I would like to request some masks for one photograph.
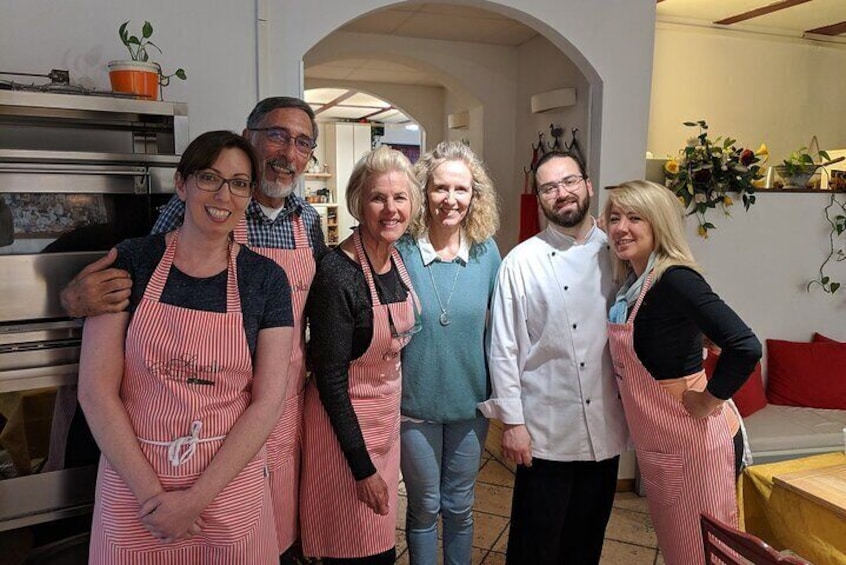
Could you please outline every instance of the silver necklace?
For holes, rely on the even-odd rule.
[[[439,323],[445,327],[451,325],[451,320],[448,313],[448,309],[455,289],[458,275],[461,269],[460,265],[456,265],[457,268],[449,295],[445,306],[442,301],[431,268],[434,261],[427,266],[427,267],[439,307],[441,312],[439,316]]]

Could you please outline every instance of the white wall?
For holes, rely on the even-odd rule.
[[[106,65],[111,60],[128,58],[128,53],[118,38],[118,28],[125,20],[131,20],[130,29],[139,33],[145,19],[150,21],[154,28],[153,40],[165,53],[152,56],[168,73],[182,66],[189,76],[187,81],[174,80],[164,92],[165,99],[188,102],[191,136],[213,129],[230,129],[240,132],[257,97],[255,4],[247,0],[210,3],[204,0],[148,0],[144,2],[106,2],[102,0],[75,0],[71,3],[46,0],[3,0],[0,10],[0,69],[7,71],[46,73],[52,68],[69,69],[73,83],[110,90]],[[16,81],[41,83],[47,80],[3,76]]]
[[[780,161],[792,151],[808,144],[812,136],[817,135],[821,148],[846,148],[846,128],[844,123],[843,94],[846,89],[846,45],[682,25],[659,23],[656,27],[654,67],[647,148],[660,158],[675,153],[694,129],[684,127],[681,122],[706,119],[715,135],[727,135],[756,148],[762,141],[767,144],[774,161]]]
[[[657,27],[648,148],[657,158],[676,153],[690,135],[699,131],[682,126],[683,121],[706,119],[712,135],[730,136],[753,148],[766,141],[771,153],[770,164],[777,164],[791,151],[808,143],[812,135],[817,135],[821,147],[846,147],[842,93],[846,90],[846,47],[807,41],[660,23]],[[807,293],[805,284],[814,277],[828,250],[828,228],[822,212],[828,197],[824,194],[767,194],[759,191],[758,201],[747,214],[738,202],[730,219],[710,211],[708,215],[718,227],[706,241],[695,235],[695,220],[689,219],[689,233],[694,251],[714,289],[736,309],[762,340],[771,338],[807,341],[815,330],[846,340],[846,293],[842,289],[834,297],[817,290]],[[833,272],[839,274],[838,280],[846,284],[846,264],[841,263]],[[846,237],[840,237],[840,246],[846,245]]]

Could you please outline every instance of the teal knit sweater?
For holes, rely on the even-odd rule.
[[[486,315],[501,259],[497,244],[491,239],[470,248],[469,260],[466,266],[460,258],[450,262],[434,261],[425,267],[416,241],[409,236],[404,236],[397,245],[422,306],[422,328],[402,351],[402,401],[401,412],[405,416],[430,422],[445,423],[471,420],[477,417],[476,404],[489,398],[490,389],[485,350],[485,327]],[[452,323],[445,327],[439,323],[440,310],[430,270],[442,302],[445,307],[455,279],[455,290],[447,312]]]

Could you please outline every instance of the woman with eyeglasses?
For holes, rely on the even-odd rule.
[[[244,214],[260,164],[246,139],[225,130],[200,135],[186,148],[175,173],[176,192],[186,205],[183,226],[172,232],[124,241],[117,246],[117,265],[131,274],[133,285],[127,311],[87,318],[84,328],[79,376],[79,400],[101,451],[90,550],[91,563],[278,563],[278,553],[263,445],[279,415],[287,384],[287,367],[293,341],[291,291],[285,272],[275,263],[234,242],[231,233]]]
[[[422,330],[403,351],[403,384],[401,436],[401,468],[408,496],[406,535],[412,565],[435,565],[438,560],[438,516],[442,516],[444,565],[465,565],[472,560],[474,490],[489,421],[477,411],[477,403],[487,400],[490,386],[485,358],[484,340],[488,308],[501,258],[493,236],[499,227],[499,212],[493,184],[480,158],[464,143],[444,141],[420,158],[415,169],[425,207],[398,246],[422,305]]]
[[[383,146],[365,155],[354,167],[347,189],[347,207],[360,224],[352,235],[322,259],[310,291],[306,309],[310,325],[309,362],[315,379],[306,389],[300,507],[301,532],[304,555],[322,558],[324,564],[393,564],[395,559],[395,534],[398,497],[401,378],[400,352],[417,329],[418,302],[406,270],[395,245],[421,207],[419,189],[410,163],[401,152]]]

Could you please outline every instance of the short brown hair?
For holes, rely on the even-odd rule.
[[[242,136],[226,130],[217,130],[204,133],[195,138],[184,151],[177,167],[177,172],[182,179],[186,179],[189,175],[212,166],[224,149],[233,148],[242,150],[250,161],[252,182],[258,180],[260,169],[260,162],[251,144]]]

